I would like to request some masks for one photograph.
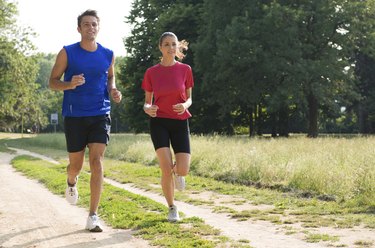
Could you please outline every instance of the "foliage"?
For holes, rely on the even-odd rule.
[[[193,116],[190,120],[191,133],[212,133],[233,134],[241,127],[251,136],[269,133],[273,136],[287,136],[294,132],[305,132],[310,137],[317,137],[319,132],[350,132],[373,133],[375,129],[374,89],[372,85],[375,50],[374,18],[375,1],[319,0],[315,1],[303,0],[298,1],[282,0],[252,1],[176,0],[134,0],[130,14],[126,18],[132,29],[131,34],[123,40],[128,53],[126,57],[116,59],[116,69],[117,87],[123,92],[124,100],[119,104],[112,104],[112,132],[129,131],[139,133],[148,131],[147,116],[143,113],[144,93],[140,85],[147,68],[159,62],[158,39],[162,32],[171,31],[190,43],[184,62],[192,66],[194,75],[193,104],[190,108]],[[34,50],[29,38],[34,34],[32,29],[14,26],[17,6],[4,0],[0,0],[0,94],[2,106],[0,110],[0,130],[17,131],[34,126],[44,132],[50,132],[52,127],[48,124],[49,114],[59,112],[62,94],[47,89],[49,75],[55,54],[42,54],[32,55]],[[60,122],[57,130],[63,130]]]
[[[166,31],[171,31],[177,34],[180,39],[184,39],[190,42],[195,41],[196,33],[190,26],[198,21],[194,13],[196,8],[193,4],[198,1],[155,1],[137,0],[133,2],[133,7],[130,14],[127,18],[128,23],[132,25],[132,31],[130,36],[125,39],[125,43],[129,56],[121,67],[122,74],[119,77],[124,86],[125,98],[125,115],[129,117],[129,129],[135,132],[144,132],[148,130],[147,118],[142,109],[144,101],[144,92],[141,88],[141,83],[145,72],[147,68],[159,62],[160,52],[158,49],[158,40],[161,34]],[[192,62],[192,53],[188,51],[186,63]]]
[[[135,0],[132,5],[132,9],[129,16],[127,17],[127,21],[132,27],[131,35],[125,39],[125,46],[129,55],[125,62],[120,67],[123,73],[118,76],[124,87],[124,106],[125,115],[130,117],[129,120],[129,128],[135,132],[140,132],[147,129],[146,117],[143,112],[142,108],[144,101],[144,94],[141,88],[141,84],[145,70],[152,65],[155,59],[152,56],[152,51],[156,48],[157,42],[155,38],[155,29],[154,25],[157,20],[158,14],[157,6],[158,2],[141,0]]]
[[[36,121],[36,116],[40,116],[42,111],[38,101],[39,97],[37,93],[38,86],[35,81],[38,68],[36,62],[32,56],[27,56],[35,49],[29,39],[34,33],[28,28],[21,28],[14,25],[14,18],[17,13],[16,6],[1,0],[0,5],[1,12],[0,21],[0,41],[0,63],[0,96],[1,100],[0,119],[0,130],[19,131],[23,132],[25,127],[31,127]]]
[[[352,8],[356,10],[353,20],[353,24],[349,29],[349,35],[351,38],[351,44],[355,49],[350,59],[355,67],[355,74],[358,80],[357,81],[356,88],[360,96],[353,101],[347,104],[347,115],[356,114],[358,119],[358,128],[361,133],[373,133],[375,130],[375,107],[374,103],[375,97],[374,81],[375,55],[375,35],[374,31],[375,23],[374,15],[375,7],[375,1],[365,1],[361,4],[356,1],[352,4]]]

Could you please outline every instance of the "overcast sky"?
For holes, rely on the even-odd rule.
[[[39,35],[32,40],[40,52],[51,53],[57,54],[60,49],[64,46],[80,41],[80,35],[77,30],[77,16],[88,9],[92,9],[97,10],[100,18],[100,30],[97,39],[98,42],[114,51],[116,56],[124,56],[126,52],[122,41],[125,36],[129,35],[130,31],[129,25],[124,22],[130,11],[132,0],[11,0],[9,1],[17,3],[19,13],[18,18],[19,25],[26,27],[30,27]]]

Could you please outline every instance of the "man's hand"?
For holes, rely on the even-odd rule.
[[[122,93],[116,88],[112,88],[110,92],[110,94],[114,102],[119,103],[122,99]]]
[[[75,89],[76,87],[81,85],[85,83],[85,81],[84,74],[79,74],[81,75],[76,75],[72,76],[72,78],[69,87],[70,85],[70,89]]]

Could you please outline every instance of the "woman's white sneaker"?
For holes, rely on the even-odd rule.
[[[102,232],[103,230],[100,221],[99,217],[95,214],[96,215],[88,216],[88,217],[86,225],[86,229],[90,231],[91,232]]]
[[[185,177],[181,176],[180,176],[175,173],[174,176],[174,180],[175,188],[180,191],[184,190],[186,186]]]
[[[171,205],[173,206],[169,207],[168,217],[168,221],[172,222],[176,222],[180,220],[179,214],[176,206],[175,205]]]

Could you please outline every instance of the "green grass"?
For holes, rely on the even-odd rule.
[[[326,227],[343,228],[363,227],[375,229],[375,166],[374,137],[364,137],[340,138],[328,137],[316,139],[308,139],[304,137],[293,137],[289,139],[248,139],[243,137],[193,136],[192,141],[193,150],[191,172],[187,177],[187,190],[183,192],[176,192],[176,199],[194,204],[211,206],[215,212],[225,213],[238,221],[255,220],[267,221],[280,226],[290,235],[312,228]],[[148,135],[139,135],[124,134],[120,135],[112,135],[110,144],[107,149],[105,163],[105,176],[123,183],[132,183],[141,188],[160,194],[161,189],[152,185],[160,185],[160,170],[156,164],[155,155]],[[54,139],[50,138],[51,135],[39,135],[35,138],[9,139],[0,140],[0,151],[2,143],[51,156],[62,162],[61,173],[65,172],[66,159],[65,142],[62,134],[53,134]],[[232,207],[227,207],[223,204],[214,205],[213,199],[197,199],[192,196],[203,192],[213,192],[218,195],[227,195],[237,197],[232,201],[233,205],[249,204],[270,207],[243,211],[237,211]],[[163,226],[146,224],[138,232],[146,238],[159,229],[165,231]],[[326,242],[338,242],[335,237],[306,233],[306,240],[318,240]],[[131,209],[124,210],[119,207],[112,209],[107,218],[124,219],[124,215],[119,217],[117,213],[132,211]],[[182,225],[200,237],[206,236],[194,230],[194,225],[190,222]],[[221,236],[215,239],[207,238],[214,246],[221,242],[229,242]],[[163,242],[164,246],[173,243],[168,237],[162,238],[157,242]],[[140,228],[134,224],[122,223],[121,226],[129,228]],[[112,190],[109,198],[103,197],[105,201],[112,202]],[[129,217],[130,220],[139,218],[136,211],[133,217]],[[158,212],[159,215],[165,216],[165,212]],[[150,237],[153,241],[159,234]],[[291,229],[291,225],[301,227]],[[121,201],[127,200],[124,198],[115,199]],[[216,237],[215,230],[210,234]],[[59,144],[48,143],[52,140]],[[86,164],[84,170],[89,171]],[[146,210],[154,214],[154,210]],[[145,227],[151,225],[151,230]],[[119,189],[113,189],[116,193]],[[48,144],[43,146],[44,141]]]
[[[243,137],[207,136],[196,136],[192,135],[192,151],[191,174],[198,176],[216,179],[223,182],[277,189],[284,191],[292,191],[303,196],[321,197],[321,199],[332,200],[375,208],[375,153],[374,149],[375,137],[357,137],[345,138],[329,137],[310,139],[304,137],[280,138],[276,139],[268,138],[257,138],[251,139]],[[113,134],[106,152],[106,157],[146,165],[153,165],[157,163],[154,151],[149,136],[145,134]],[[42,134],[35,137],[18,139],[3,139],[8,145],[17,147],[52,148],[65,152],[65,140],[63,134]]]
[[[307,242],[312,243],[317,243],[321,241],[331,241],[335,242],[339,240],[340,239],[336,236],[332,236],[327,234],[308,234],[306,238]]]
[[[169,223],[166,219],[168,208],[163,205],[147,198],[110,185],[105,183],[103,187],[103,192],[99,208],[100,216],[108,223],[115,228],[134,229],[136,234],[145,239],[149,240],[150,244],[165,247],[215,247],[224,242],[230,247],[239,247],[234,243],[227,238],[221,236],[219,231],[207,225],[200,218],[184,218],[180,223]],[[55,165],[42,160],[26,156],[17,156],[12,162],[14,167],[29,177],[36,179],[47,187],[52,192],[63,196],[66,185],[66,165]],[[80,180],[80,198],[79,205],[88,209],[90,196],[89,191],[89,174],[81,173]]]
[[[359,240],[360,241],[356,241],[355,244],[357,247],[363,247],[363,248],[367,247],[371,247],[375,244],[374,243],[373,241]]]

